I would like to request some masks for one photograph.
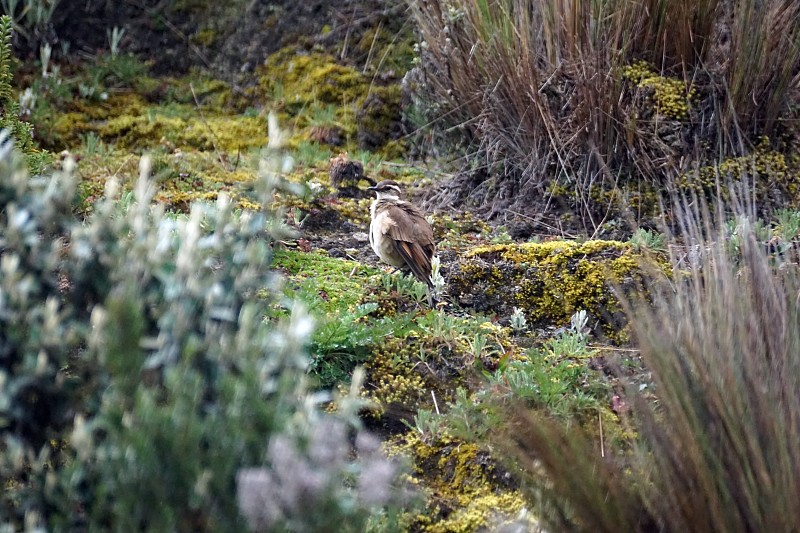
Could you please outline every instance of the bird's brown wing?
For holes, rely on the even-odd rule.
[[[419,279],[430,286],[432,269],[431,261],[435,251],[435,246],[433,232],[431,227],[420,210],[407,202],[388,206],[388,215],[395,223],[388,228],[388,234],[392,239],[396,251],[402,257],[413,273]]]

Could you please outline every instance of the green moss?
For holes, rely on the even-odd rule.
[[[288,274],[289,295],[304,301],[311,309],[319,314],[332,313],[342,309],[351,309],[362,300],[365,290],[365,277],[376,274],[377,270],[354,261],[331,257],[322,252],[305,252],[288,250],[276,250],[274,259],[276,266]]]
[[[191,41],[195,43],[203,46],[210,47],[216,42],[219,36],[217,31],[212,28],[203,28],[199,30],[191,37]]]
[[[413,412],[420,408],[430,407],[432,403],[431,390],[437,397],[438,401],[443,402],[452,399],[455,383],[445,383],[437,379],[434,369],[437,357],[452,356],[452,351],[445,344],[433,339],[421,339],[415,336],[403,338],[392,337],[382,340],[364,366],[369,376],[363,394],[376,408],[372,415],[380,416],[389,407],[399,408]]]
[[[365,68],[370,72],[395,73],[399,75],[411,69],[415,55],[414,50],[416,39],[412,30],[412,25],[406,24],[399,31],[387,31],[386,25],[366,29],[356,44],[356,50],[369,60]]]
[[[390,157],[396,158],[403,154],[403,145],[396,141],[402,136],[401,113],[401,87],[396,84],[383,87],[373,87],[369,94],[359,101],[358,108],[356,115],[357,131],[359,146],[363,149],[373,149],[384,145],[390,141],[395,141],[391,151]]]
[[[336,60],[333,56],[319,52],[308,52],[297,47],[287,47],[270,56],[259,69],[259,90],[270,102],[272,107],[286,113],[295,129],[300,132],[299,140],[323,142],[333,138],[332,143],[345,150],[386,148],[380,152],[388,158],[400,158],[405,152],[405,145],[400,139],[402,135],[400,104],[401,92],[399,83],[384,85],[374,83],[374,77]]]
[[[235,166],[212,152],[183,151],[165,152],[162,147],[149,152],[152,165],[152,174],[159,188],[155,198],[175,211],[187,211],[193,200],[213,200],[223,191],[240,209],[258,209],[246,197],[247,185],[255,179],[256,172],[245,161]],[[102,144],[91,151],[86,146],[75,151],[81,156],[77,169],[81,182],[82,195],[88,204],[83,206],[84,211],[90,210],[93,199],[102,194],[107,180],[112,176],[122,180],[123,187],[130,188],[138,173],[139,156],[98,141]]]

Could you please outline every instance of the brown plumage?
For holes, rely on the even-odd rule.
[[[377,198],[371,205],[370,244],[377,255],[386,263],[403,270],[409,270],[421,281],[431,287],[432,261],[436,248],[432,229],[421,210],[409,202],[400,199],[401,189],[395,181],[385,180],[368,189],[376,192]]]

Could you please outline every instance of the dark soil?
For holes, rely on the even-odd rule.
[[[369,30],[380,26],[389,32],[399,31],[407,21],[404,2],[380,0],[276,0],[234,0],[230,2],[209,2],[202,0],[135,0],[113,1],[62,0],[55,14],[51,29],[40,40],[18,43],[20,53],[36,58],[40,41],[70,43],[70,54],[77,50],[90,55],[109,48],[107,31],[116,26],[126,29],[121,48],[152,62],[152,74],[182,75],[194,67],[209,69],[227,81],[246,85],[253,82],[249,74],[271,54],[290,44],[308,48],[321,48],[352,64],[364,63],[365,53],[352,46]]]

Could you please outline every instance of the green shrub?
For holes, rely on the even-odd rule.
[[[224,196],[215,204],[194,204],[188,217],[173,217],[152,202],[155,192],[145,156],[132,202],[120,200],[120,187],[111,181],[88,219],[80,223],[72,214],[77,186],[71,163],[52,176],[30,177],[5,135],[0,145],[0,472],[4,490],[0,496],[0,523],[13,530],[45,526],[49,530],[241,531],[249,526],[261,530],[314,528],[324,518],[352,532],[365,529],[373,509],[390,503],[397,467],[370,445],[359,448],[359,460],[351,456],[350,436],[358,424],[351,408],[338,415],[322,415],[306,386],[307,358],[304,347],[310,340],[314,323],[299,305],[290,304],[291,314],[276,311],[283,301],[280,276],[271,269],[272,242],[287,232],[271,210],[236,212]],[[255,200],[268,207],[278,176],[267,161],[254,187]],[[274,490],[275,483],[283,483],[280,500],[268,515],[259,514],[259,495]],[[286,479],[284,459],[301,465],[311,460],[310,476]],[[327,461],[318,458],[332,450],[346,450]],[[371,438],[359,431],[358,441]]]

